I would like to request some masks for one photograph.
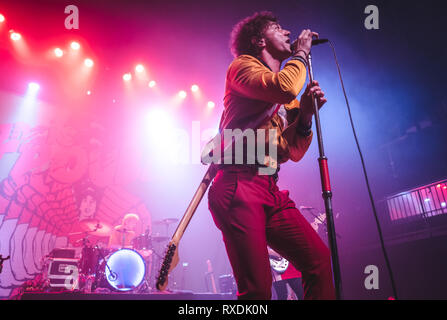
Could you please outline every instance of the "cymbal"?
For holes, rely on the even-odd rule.
[[[154,224],[169,224],[177,222],[179,220],[176,218],[166,218],[166,219],[155,221]]]
[[[110,226],[96,219],[86,219],[81,221],[80,222],[80,227],[84,232],[90,234],[88,235],[103,236],[109,236],[112,229]]]
[[[132,233],[135,231],[124,229],[116,229],[115,227],[115,231],[119,232],[120,233]]]
[[[152,241],[159,242],[167,241],[171,238],[170,237],[162,236],[153,236],[152,239]]]

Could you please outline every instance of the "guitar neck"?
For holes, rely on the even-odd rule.
[[[208,168],[187,209],[176,229],[167,248],[157,279],[156,286],[158,290],[162,291],[166,288],[168,281],[168,277],[172,269],[176,266],[179,261],[178,252],[178,245],[189,223],[205,193],[209,185],[217,172],[212,164]]]
[[[195,193],[186,210],[175,231],[171,239],[171,243],[178,244],[181,239],[195,212],[211,182],[214,178],[217,172],[213,166],[214,165],[210,165],[207,170],[200,184]]]

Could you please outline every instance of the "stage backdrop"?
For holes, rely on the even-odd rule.
[[[85,219],[94,218],[112,226],[119,224],[123,216],[130,212],[136,213],[141,217],[140,232],[150,226],[150,215],[143,200],[129,191],[129,186],[140,179],[144,179],[145,174],[141,169],[138,151],[129,152],[130,145],[125,145],[126,139],[116,140],[101,122],[101,117],[97,118],[91,115],[86,116],[79,112],[68,112],[71,108],[54,106],[38,101],[30,101],[12,94],[0,93],[0,254],[4,257],[11,256],[4,263],[3,271],[0,275],[0,297],[8,297],[14,288],[20,286],[27,280],[32,279],[42,271],[42,263],[53,248],[70,247],[79,247],[82,236],[69,235],[80,231],[79,222]],[[89,238],[93,242],[107,242],[107,238]]]

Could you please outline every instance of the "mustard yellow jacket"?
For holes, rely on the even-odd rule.
[[[300,160],[308,149],[312,140],[313,133],[306,137],[300,135],[297,131],[297,126],[300,114],[299,102],[296,98],[303,87],[306,79],[306,67],[301,61],[292,59],[287,62],[282,70],[278,72],[273,72],[259,60],[249,55],[241,55],[232,62],[227,70],[224,103],[224,111],[221,122],[220,128],[230,129],[243,128],[259,115],[276,104],[283,104],[287,114],[288,127],[284,127],[284,123],[280,116],[276,114],[261,125],[259,129],[276,129],[278,138],[277,145],[277,151],[278,159],[270,159],[270,165],[275,166],[279,163],[283,163],[290,159],[296,162]]]

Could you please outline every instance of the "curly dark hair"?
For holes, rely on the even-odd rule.
[[[236,24],[231,32],[230,47],[232,54],[236,57],[243,54],[246,54],[254,56],[258,55],[259,53],[258,47],[252,43],[252,38],[254,37],[258,39],[262,38],[265,30],[268,25],[272,22],[278,22],[277,17],[272,13],[268,11],[263,11],[261,12],[256,12],[251,16],[247,17]]]

